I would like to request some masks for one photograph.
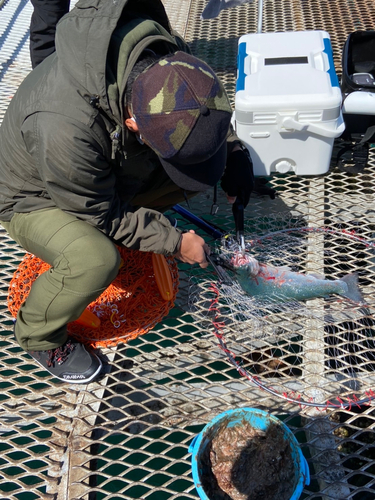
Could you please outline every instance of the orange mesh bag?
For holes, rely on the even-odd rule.
[[[152,253],[140,252],[118,247],[123,263],[116,278],[106,290],[93,302],[86,309],[100,320],[100,326],[96,328],[86,326],[78,320],[68,324],[68,332],[75,338],[85,344],[96,348],[114,346],[120,343],[124,343],[146,333],[150,330],[167,315],[174,304],[178,288],[178,268],[174,258],[159,256],[155,259]],[[27,253],[15,272],[10,284],[8,298],[8,308],[13,317],[17,316],[18,310],[28,295],[32,284],[39,275],[48,270],[50,266],[33,255]]]

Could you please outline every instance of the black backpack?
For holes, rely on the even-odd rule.
[[[350,34],[344,45],[342,59],[342,71],[341,88],[343,100],[343,116],[346,128],[341,137],[334,142],[333,162],[340,170],[354,174],[362,171],[367,164],[370,145],[375,141],[375,29],[367,31],[357,31]],[[374,110],[367,106],[367,101],[374,102]]]

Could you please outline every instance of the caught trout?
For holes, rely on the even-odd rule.
[[[362,295],[358,287],[358,279],[356,274],[349,274],[337,280],[329,280],[310,274],[310,275],[294,272],[289,267],[277,267],[260,263],[250,256],[246,254],[237,253],[232,259],[231,263],[234,269],[239,283],[242,289],[251,296],[258,297],[274,302],[284,302],[294,300],[300,301],[311,300],[315,298],[323,298],[333,295],[338,295],[347,299],[353,302],[363,304],[364,300]]]

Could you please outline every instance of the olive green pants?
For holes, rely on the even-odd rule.
[[[28,351],[53,349],[62,345],[67,339],[66,324],[77,319],[89,303],[96,299],[108,286],[117,275],[120,263],[120,255],[114,243],[96,228],[85,222],[58,209],[40,210],[25,214],[15,214],[10,222],[1,223],[9,234],[19,245],[51,266],[50,270],[39,276],[32,285],[29,295],[19,310],[15,327],[15,336],[21,347]]]

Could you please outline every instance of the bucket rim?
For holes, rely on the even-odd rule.
[[[206,424],[200,433],[194,438],[189,447],[189,451],[192,455],[192,474],[195,486],[201,500],[212,500],[206,494],[201,484],[198,466],[198,453],[204,438],[211,428],[226,418],[233,416],[234,417],[240,418],[250,414],[263,418],[267,418],[268,423],[275,423],[281,428],[288,439],[297,456],[299,475],[297,483],[290,500],[297,500],[300,496],[305,485],[310,484],[310,475],[307,462],[300,448],[298,441],[292,432],[282,420],[266,411],[256,408],[247,407],[228,410],[219,414]]]

